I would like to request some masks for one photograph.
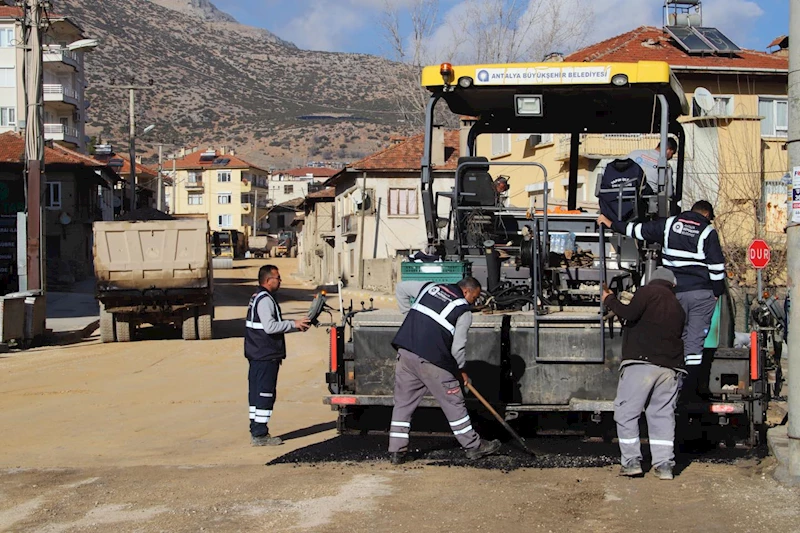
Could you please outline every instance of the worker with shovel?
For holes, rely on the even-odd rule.
[[[467,384],[469,378],[462,369],[465,363],[467,334],[472,322],[470,307],[481,293],[481,284],[472,277],[466,277],[457,284],[442,284],[408,281],[399,283],[396,292],[399,308],[406,316],[392,343],[398,352],[395,374],[394,405],[390,427],[389,449],[392,465],[404,462],[408,447],[412,415],[424,396],[429,393],[435,398],[442,409],[456,438],[465,450],[468,459],[473,460],[495,453],[500,449],[500,442],[482,440],[472,426],[458,376]]]
[[[650,448],[652,456],[653,473],[662,480],[673,480],[675,420],[675,411],[680,381],[685,371],[684,367],[682,334],[685,320],[685,313],[673,291],[676,285],[675,275],[669,269],[658,267],[646,285],[638,289],[629,304],[622,304],[604,284],[602,294],[604,306],[624,321],[623,334],[622,361],[614,411],[622,465],[620,476],[642,476],[641,461],[642,457],[639,436],[639,420],[644,409],[647,422]]]

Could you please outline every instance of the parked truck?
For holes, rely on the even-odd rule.
[[[276,246],[278,241],[277,238],[271,235],[262,235],[258,236],[251,236],[248,241],[248,245],[249,251],[254,257],[259,258],[269,257],[272,253],[272,249]]]
[[[209,229],[207,220],[193,219],[95,222],[93,226],[94,242],[94,268],[97,281],[96,296],[99,301],[101,338],[103,342],[128,342],[134,339],[138,327],[144,324],[161,325],[173,325],[180,328],[184,340],[206,340],[212,338],[213,304],[213,272],[209,242]]]

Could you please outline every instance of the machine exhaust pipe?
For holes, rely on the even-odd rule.
[[[488,240],[484,242],[487,271],[487,292],[490,294],[494,294],[499,287],[500,283],[501,269],[501,264],[499,252],[494,249],[494,241]]]

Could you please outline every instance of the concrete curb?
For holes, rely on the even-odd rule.
[[[780,483],[789,486],[800,486],[800,478],[794,477],[789,474],[789,450],[788,425],[782,425],[771,428],[767,431],[767,440],[769,451],[775,458],[777,462],[777,467],[773,474],[774,479]]]

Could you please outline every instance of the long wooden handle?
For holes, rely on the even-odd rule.
[[[468,389],[494,416],[499,421],[505,425],[506,423],[505,421],[496,411],[485,399],[473,386],[471,382],[467,382],[466,385]]]

